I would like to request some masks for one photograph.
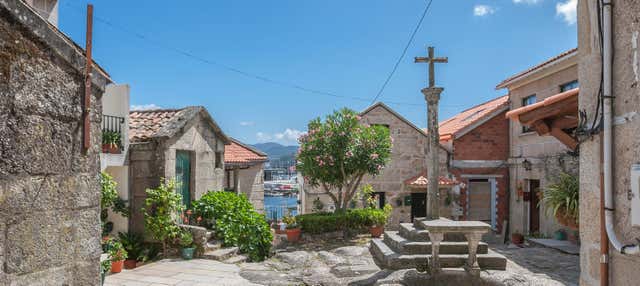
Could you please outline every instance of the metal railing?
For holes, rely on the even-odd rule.
[[[102,115],[102,127],[103,137],[107,133],[112,133],[112,132],[120,134],[120,141],[117,147],[123,148],[125,137],[128,134],[124,134],[124,130],[125,118],[116,116],[106,115]]]

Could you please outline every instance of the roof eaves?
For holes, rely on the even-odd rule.
[[[560,54],[553,57],[541,63],[529,68],[510,77],[504,80],[495,87],[496,90],[506,88],[514,83],[537,73],[548,68],[556,65],[567,60],[577,56],[577,48],[573,48]]]

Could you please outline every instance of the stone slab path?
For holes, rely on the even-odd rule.
[[[552,239],[538,239],[532,238],[527,240],[534,244],[538,244],[538,245],[555,249],[568,254],[579,255],[580,251],[579,246],[575,244],[565,240],[564,241]]]
[[[580,267],[578,255],[567,254],[554,249],[533,245],[521,248],[516,246],[498,245],[490,245],[491,249],[504,255],[508,259],[507,270],[512,273],[528,276],[543,283],[535,285],[567,285],[571,286],[579,284]]]
[[[256,285],[243,278],[239,275],[240,269],[237,265],[227,264],[217,261],[201,259],[186,260],[176,259],[167,259],[144,265],[132,270],[124,270],[121,273],[108,275],[105,280],[105,286],[164,286],[168,285],[185,286],[205,286],[216,285],[225,286]]]

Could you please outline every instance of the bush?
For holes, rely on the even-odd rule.
[[[375,209],[371,208],[357,209],[351,209],[343,212],[327,213],[319,213],[299,215],[297,221],[304,233],[317,234],[329,232],[351,230],[360,231],[376,225],[385,225],[392,208],[387,204],[384,209]]]
[[[174,179],[162,184],[156,189],[146,189],[147,197],[145,200],[145,206],[142,210],[144,215],[145,223],[145,227],[151,234],[153,238],[162,243],[163,253],[168,258],[168,246],[177,236],[181,231],[175,221],[175,215],[181,211],[183,207],[181,195],[176,193],[176,184]]]
[[[241,252],[247,253],[252,261],[262,261],[267,257],[270,251],[272,239],[273,239],[270,228],[264,217],[256,212],[253,207],[244,195],[238,195],[234,193],[221,191],[215,192],[211,191],[192,203],[196,216],[202,217],[203,221],[202,223],[208,226],[215,220],[215,225],[216,233],[220,235],[225,245],[234,246],[238,246]]]

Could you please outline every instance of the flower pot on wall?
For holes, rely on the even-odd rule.
[[[384,231],[384,226],[371,226],[369,229],[371,236],[375,238],[379,238],[382,234]]]
[[[111,264],[111,272],[114,273],[119,273],[121,272],[123,268],[124,260],[120,260],[118,261],[112,261]]]
[[[301,230],[300,228],[296,228],[292,229],[286,229],[287,240],[291,242],[298,242],[300,238]]]
[[[126,259],[124,262],[124,269],[132,269],[136,268],[137,262],[137,260],[133,259]]]

